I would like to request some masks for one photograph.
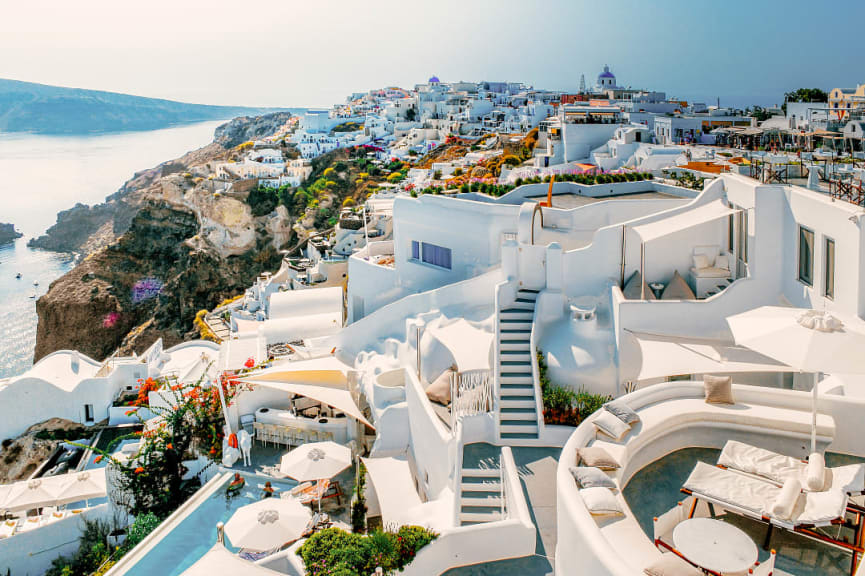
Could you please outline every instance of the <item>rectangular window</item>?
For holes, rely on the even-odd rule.
[[[813,267],[814,245],[814,233],[806,228],[799,226],[799,240],[798,277],[799,281],[809,286],[813,286]]]
[[[419,242],[417,241],[412,241],[411,245],[412,249],[412,259],[419,260],[420,258],[420,251]]]
[[[95,418],[94,410],[92,404],[84,404],[85,412],[85,422],[89,423],[94,422]]]
[[[422,262],[450,270],[451,268],[451,249],[442,247],[424,242],[422,245]]]
[[[827,298],[834,299],[835,267],[835,243],[833,239],[825,238],[824,255],[824,294]]]

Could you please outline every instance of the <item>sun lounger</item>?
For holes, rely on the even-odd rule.
[[[718,465],[734,470],[770,480],[780,486],[789,478],[797,478],[805,488],[808,462],[736,441],[731,440],[726,443],[718,460]],[[855,464],[826,469],[827,479],[824,490],[841,490],[849,495],[857,495],[865,492],[865,464]]]

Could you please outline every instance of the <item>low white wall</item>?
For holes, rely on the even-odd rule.
[[[407,371],[406,386],[406,397],[410,435],[408,444],[415,463],[418,480],[431,498],[436,498],[451,487],[450,482],[455,463],[456,449],[453,435],[446,428],[433,411],[422,387],[414,372]]]
[[[33,530],[17,534],[9,538],[0,539],[0,574],[6,574],[7,570],[14,576],[23,576],[44,574],[51,566],[51,562],[58,557],[72,554],[77,550],[81,533],[84,527],[84,519],[93,520],[111,521],[112,517],[108,503],[91,508],[79,515],[70,516]]]

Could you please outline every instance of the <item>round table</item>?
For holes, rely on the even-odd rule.
[[[729,523],[709,518],[694,518],[683,521],[674,528],[673,541],[676,549],[691,562],[702,568],[718,573],[738,573],[745,572],[757,562],[758,556],[757,546],[746,533]]]

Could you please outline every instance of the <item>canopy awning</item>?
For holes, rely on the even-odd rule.
[[[422,502],[417,492],[407,459],[403,457],[384,457],[380,458],[361,458],[371,480],[377,496],[382,516],[383,525],[402,524],[405,519],[405,512],[419,506]]]
[[[667,218],[632,227],[637,234],[644,243],[670,234],[734,214],[737,210],[728,207],[722,199],[715,200],[695,207],[689,210],[678,213]]]
[[[451,353],[459,371],[464,372],[472,370],[490,370],[490,353],[493,343],[494,335],[490,332],[477,328],[464,319],[464,317],[443,326],[430,327],[428,333],[440,341]]]
[[[240,381],[303,396],[331,406],[370,427],[375,428],[364,416],[349,392],[346,374],[349,367],[333,356],[303,361],[291,362],[289,366],[281,366],[240,379]]]
[[[749,349],[719,340],[681,338],[676,336],[652,334],[625,330],[623,355],[629,359],[623,365],[634,366],[630,373],[623,370],[623,380],[638,381],[675,375],[716,373],[769,372],[791,372],[790,367]]]

